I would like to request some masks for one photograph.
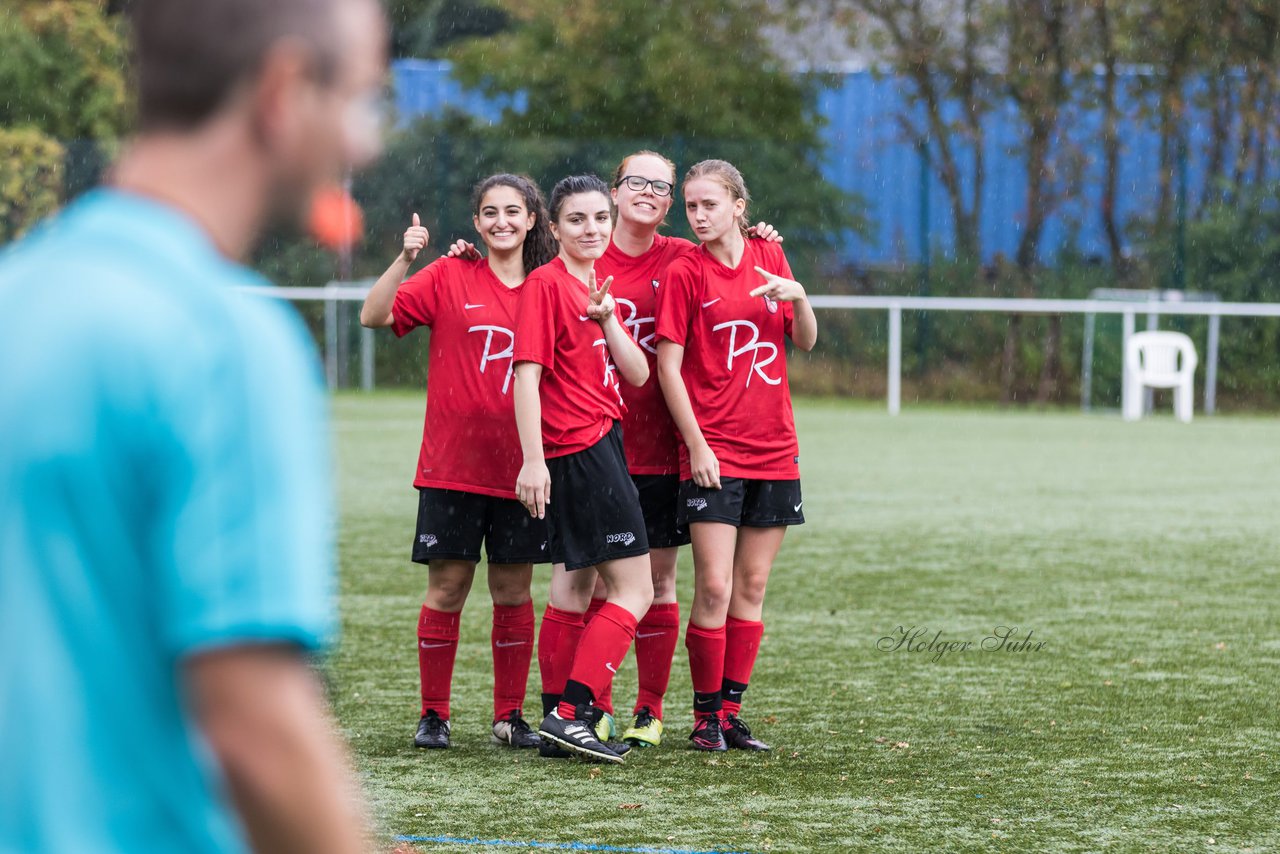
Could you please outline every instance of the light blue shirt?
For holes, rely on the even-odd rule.
[[[170,207],[129,194],[99,189],[0,256],[0,851],[236,851],[245,843],[217,770],[183,702],[182,663],[191,653],[232,645],[282,641],[313,649],[327,640],[332,618],[332,520],[326,413],[312,344],[291,308],[234,288],[265,282],[221,257],[194,222]]]

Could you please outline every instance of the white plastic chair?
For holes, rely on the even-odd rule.
[[[1193,341],[1185,334],[1169,331],[1146,331],[1132,334],[1126,343],[1125,366],[1127,381],[1124,385],[1123,415],[1125,420],[1134,421],[1143,417],[1145,388],[1174,388],[1174,408],[1177,419],[1187,424],[1192,420],[1193,404],[1193,379],[1198,360]]]

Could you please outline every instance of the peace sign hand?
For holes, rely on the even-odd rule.
[[[412,263],[417,257],[420,251],[427,245],[429,238],[429,231],[421,225],[420,217],[415,211],[412,215],[412,224],[404,234],[404,248],[402,254],[406,261]]]
[[[609,293],[613,276],[608,277],[601,286],[597,289],[597,278],[593,268],[589,273],[588,281],[589,295],[589,301],[586,311],[587,317],[603,324],[613,314],[615,306],[614,298]]]
[[[766,284],[760,286],[750,291],[750,296],[764,296],[775,301],[790,302],[805,299],[807,295],[803,286],[799,282],[771,273],[756,265],[755,270],[766,280]]]

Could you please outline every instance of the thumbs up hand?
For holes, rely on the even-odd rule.
[[[427,245],[429,238],[429,232],[421,223],[419,216],[415,211],[412,215],[412,224],[406,231],[404,235],[404,248],[402,254],[405,260],[411,263],[416,259],[420,251]]]

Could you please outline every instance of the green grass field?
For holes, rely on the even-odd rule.
[[[384,835],[438,836],[708,851],[1012,850],[1017,851],[1280,850],[1280,526],[1280,420],[1224,416],[1179,426],[1167,417],[1130,425],[1113,416],[911,408],[894,420],[868,404],[810,400],[797,406],[808,525],[789,531],[771,581],[762,649],[743,715],[775,749],[770,755],[702,755],[686,749],[691,691],[683,643],[676,652],[664,745],[609,768],[514,753],[491,745],[490,605],[481,570],[464,615],[454,689],[452,750],[420,751],[410,745],[418,711],[414,631],[426,573],[407,560],[417,500],[410,483],[423,420],[421,395],[339,396],[334,414],[341,476],[342,641],[331,662],[335,703]],[[893,648],[899,626],[975,647],[943,653]],[[999,625],[1044,644],[1039,650],[981,649]],[[624,712],[634,696],[635,671],[629,659],[614,694]],[[414,850],[483,852],[498,847],[418,842]],[[680,563],[682,602],[688,603],[692,568],[686,548]],[[534,662],[527,707],[536,724],[539,686]],[[541,615],[548,570],[539,569],[533,594]]]

